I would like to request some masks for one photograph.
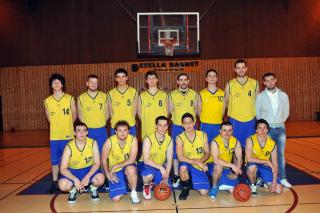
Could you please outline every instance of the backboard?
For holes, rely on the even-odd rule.
[[[180,56],[199,55],[200,36],[199,27],[199,12],[168,12],[164,13],[137,13],[137,53],[139,57],[156,56],[160,57],[165,56]],[[172,55],[166,53],[168,49],[168,43],[169,47],[173,49]]]

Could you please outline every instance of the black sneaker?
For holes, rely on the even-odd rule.
[[[189,195],[189,189],[182,189],[181,194],[179,196],[179,200],[186,200]]]
[[[51,184],[51,185],[47,192],[48,194],[52,194],[58,190],[58,188],[59,190],[58,185],[56,181],[53,181]]]
[[[78,193],[76,190],[75,192],[73,192],[69,193],[68,202],[68,203],[72,203],[71,204],[76,202]]]
[[[173,185],[172,183],[173,188],[175,188],[179,187],[180,183],[180,177],[176,175],[174,175],[173,180]]]
[[[91,190],[93,189],[89,190],[89,194],[90,194],[92,200],[94,201],[98,201],[99,199],[99,197],[97,189],[93,190]]]

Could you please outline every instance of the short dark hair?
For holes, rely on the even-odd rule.
[[[265,124],[267,126],[268,132],[270,129],[270,127],[268,122],[264,119],[258,119],[255,123],[255,129],[256,131],[260,123],[261,124]]]
[[[168,125],[169,123],[169,119],[167,117],[163,116],[158,116],[155,120],[155,124],[158,124],[160,120],[166,120]]]
[[[91,75],[88,75],[87,79],[94,78],[99,79],[99,77],[98,76],[94,74],[89,74]]]
[[[218,75],[217,71],[214,69],[210,69],[206,71],[206,78],[210,72],[214,72],[217,76]]]
[[[191,118],[194,122],[194,116],[190,113],[186,113],[182,116],[181,121],[183,124],[183,120],[186,118]]]
[[[156,78],[158,78],[157,73],[155,71],[151,70],[152,71],[148,71],[145,75],[145,79],[146,81],[148,77],[151,76],[156,76]]]
[[[236,69],[236,65],[239,63],[244,63],[246,67],[247,65],[247,64],[246,60],[242,59],[237,59],[235,63],[234,62],[234,66]]]
[[[118,76],[116,75],[122,73],[126,75],[127,76],[128,76],[128,72],[123,68],[118,68],[115,72],[114,77]]]
[[[177,77],[177,79],[178,81],[181,76],[186,76],[188,80],[189,78],[189,77],[187,73],[180,73]]]
[[[76,127],[81,126],[85,126],[88,131],[88,128],[86,124],[80,121],[76,121],[74,124],[74,131],[76,131]]]
[[[118,121],[115,125],[114,129],[117,130],[118,127],[121,126],[126,126],[128,129],[129,131],[130,127],[130,126],[128,122],[124,120],[119,120],[121,121]]]
[[[61,74],[57,73],[53,73],[49,79],[49,87],[51,87],[54,80],[59,80],[64,88],[65,84],[65,79]]]
[[[273,76],[275,79],[276,77],[276,75],[275,74],[271,72],[268,72],[264,74],[263,75],[262,79],[265,80],[266,77]]]
[[[233,127],[231,123],[229,121],[225,121],[221,123],[220,126],[220,131],[222,128],[222,126],[229,126]]]

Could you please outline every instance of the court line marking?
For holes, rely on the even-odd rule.
[[[288,210],[287,209],[286,213],[292,212],[296,207],[298,203],[299,199],[298,195],[294,189],[293,188],[289,188],[292,194],[293,194],[294,200],[292,204]]]

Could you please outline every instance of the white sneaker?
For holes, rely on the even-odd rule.
[[[233,188],[233,186],[225,185],[223,184],[219,186],[219,190],[222,191],[228,191]]]
[[[132,202],[133,204],[137,204],[141,202],[138,196],[138,193],[134,190],[132,190],[130,195],[131,197]]]
[[[291,188],[293,186],[286,180],[288,179],[281,179],[280,181],[281,185],[282,185],[287,188]]]
[[[144,185],[143,188],[143,195],[144,199],[149,200],[152,198],[151,193],[151,189],[150,185]]]
[[[179,187],[180,183],[180,179],[179,176],[175,175],[174,176],[173,180],[174,178],[173,183],[172,185],[174,189],[175,188]]]
[[[251,193],[252,197],[257,197],[257,186],[254,184],[250,184]]]

